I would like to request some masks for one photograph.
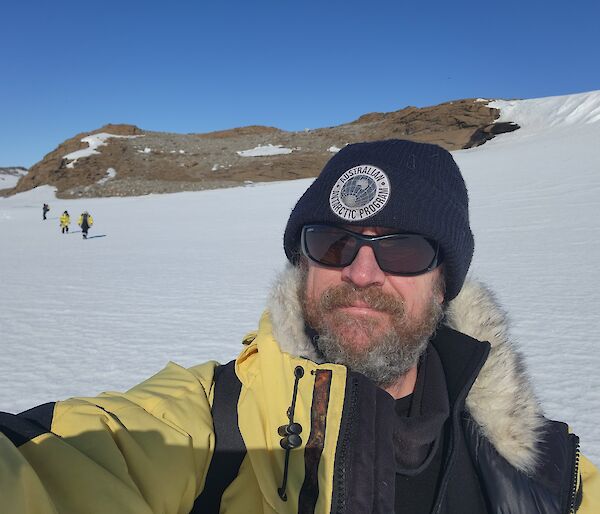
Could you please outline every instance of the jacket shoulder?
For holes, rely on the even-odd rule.
[[[599,511],[600,503],[600,480],[597,469],[584,457],[579,454],[578,448],[579,440],[577,436],[569,432],[567,425],[561,422],[545,420],[538,461],[534,470],[526,473],[512,466],[494,447],[477,426],[468,416],[465,420],[465,430],[469,448],[490,503],[498,508],[498,512],[516,512],[524,506],[530,506],[523,511],[551,513],[575,512],[588,514]],[[579,476],[575,475],[579,468]]]

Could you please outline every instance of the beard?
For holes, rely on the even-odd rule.
[[[443,307],[435,298],[438,291],[443,290],[443,279],[438,280],[432,289],[431,295],[425,309],[418,318],[407,315],[404,299],[384,292],[377,286],[358,288],[346,283],[326,289],[318,299],[308,298],[306,292],[306,276],[304,282],[301,288],[303,310],[305,322],[317,332],[314,343],[327,362],[345,365],[352,370],[365,375],[382,388],[390,385],[416,365],[443,316]],[[354,314],[342,309],[357,304],[357,301],[378,312],[375,316]]]

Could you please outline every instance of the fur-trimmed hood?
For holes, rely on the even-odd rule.
[[[514,348],[508,333],[508,322],[506,314],[498,304],[491,291],[477,281],[468,278],[459,295],[449,303],[444,322],[451,328],[478,340],[491,343],[491,351],[466,399],[466,407],[482,433],[511,465],[526,473],[532,472],[537,461],[539,434],[544,422],[540,405],[534,394],[532,386],[527,376],[522,356]],[[277,279],[271,292],[268,306],[271,316],[274,336],[282,351],[318,362],[319,357],[312,343],[306,335],[298,291],[301,279],[298,269],[288,264]]]

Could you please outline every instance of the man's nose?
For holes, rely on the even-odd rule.
[[[359,287],[366,287],[370,285],[383,285],[385,278],[385,274],[379,266],[376,260],[375,255],[371,247],[367,246],[362,246],[351,264],[342,269],[342,280],[353,284]]]

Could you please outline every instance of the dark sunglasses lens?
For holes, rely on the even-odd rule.
[[[376,243],[376,252],[378,263],[382,270],[392,273],[405,274],[409,274],[422,272],[430,266],[434,259],[436,254],[436,250],[428,240],[421,236],[417,235],[399,235],[391,238],[378,240]]]
[[[351,234],[333,227],[306,227],[304,230],[304,240],[305,250],[309,257],[316,261],[329,266],[346,266],[350,264],[356,255],[357,249],[357,241]]]

